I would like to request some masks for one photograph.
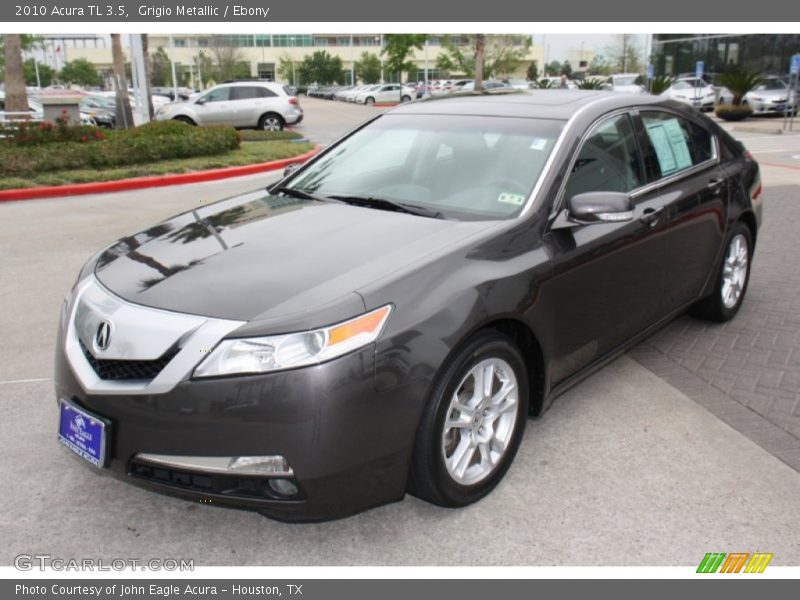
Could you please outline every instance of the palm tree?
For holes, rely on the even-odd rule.
[[[740,71],[736,72],[718,75],[717,81],[720,85],[728,89],[731,93],[733,97],[732,104],[735,106],[740,106],[746,94],[762,82],[764,80],[757,73],[745,71]]]
[[[651,78],[649,90],[652,95],[659,95],[666,91],[674,82],[674,78],[667,75],[662,75]]]
[[[22,57],[22,47],[21,34],[5,34],[3,39],[5,65],[4,69],[5,97],[5,110],[11,112],[27,112],[29,108],[26,91]]]
[[[127,80],[125,75],[124,56],[122,50],[120,34],[111,34],[112,48],[113,69],[116,91],[116,112],[115,127],[118,129],[126,129],[133,126],[133,119],[128,92]]]
[[[483,78],[483,71],[485,48],[485,34],[477,34],[475,42],[475,68],[474,89],[478,91],[482,90]]]
[[[587,90],[597,90],[602,89],[603,85],[603,81],[596,79],[583,79],[576,84],[578,89]],[[551,82],[547,79],[548,83]]]

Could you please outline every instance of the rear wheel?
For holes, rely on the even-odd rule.
[[[188,117],[182,115],[174,117],[174,120],[179,121],[185,123],[189,125],[196,126],[196,125],[195,121]]]
[[[367,97],[365,100],[365,104],[368,105],[372,105],[375,103],[375,99],[371,97]]]
[[[275,113],[267,113],[260,118],[258,126],[261,129],[265,131],[279,131],[283,130],[285,123],[282,117]]]
[[[721,265],[716,276],[716,285],[713,293],[693,306],[689,311],[693,316],[719,322],[727,321],[734,317],[743,302],[749,280],[753,244],[750,229],[746,224],[740,222],[735,225],[729,237]]]
[[[411,97],[407,95],[403,95],[401,98],[401,103],[406,103],[411,101]]]
[[[451,358],[434,388],[423,414],[415,443],[408,490],[420,498],[439,505],[453,507],[468,505],[484,497],[500,482],[514,458],[524,430],[527,412],[528,376],[523,358],[511,339],[497,332],[487,331],[476,336]]]

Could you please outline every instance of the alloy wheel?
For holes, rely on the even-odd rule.
[[[733,308],[739,301],[742,295],[747,278],[747,272],[749,265],[749,255],[748,244],[744,235],[738,234],[730,242],[725,258],[722,275],[721,298],[725,308]]]
[[[475,364],[462,379],[452,397],[446,414],[441,439],[441,449],[447,471],[453,480],[460,485],[473,485],[487,479],[499,465],[510,445],[518,414],[519,387],[516,375],[509,363],[499,358],[487,358]]]

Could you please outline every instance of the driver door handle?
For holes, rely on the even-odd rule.
[[[640,216],[640,221],[644,223],[648,224],[652,227],[656,226],[660,220],[664,212],[664,206],[657,208],[648,207],[644,209],[641,218]]]

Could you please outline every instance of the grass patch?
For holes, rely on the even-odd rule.
[[[223,154],[179,159],[172,159],[108,169],[79,169],[57,170],[39,174],[29,178],[15,177],[0,178],[0,189],[11,189],[79,183],[102,182],[137,177],[183,173],[233,166],[239,166],[287,158],[308,152],[314,148],[314,144],[306,142],[298,143],[287,141],[265,141],[244,143],[237,149]]]

